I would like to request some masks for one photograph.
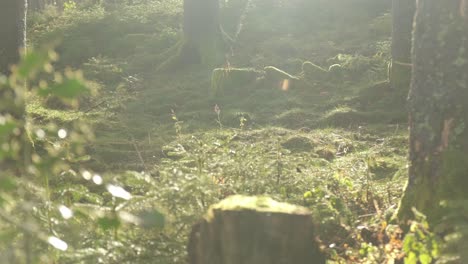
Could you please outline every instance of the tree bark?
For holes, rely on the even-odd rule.
[[[429,221],[436,224],[441,220],[446,210],[439,203],[443,201],[467,199],[468,174],[468,16],[466,0],[419,0],[415,22],[413,50],[413,75],[409,98],[410,152],[409,180],[399,208],[398,216],[402,221],[412,217],[411,208],[415,208],[427,215]]]
[[[259,197],[232,196],[211,207],[206,217],[198,224],[193,227],[188,247],[189,259],[189,264],[313,264],[325,264],[325,259],[314,239],[314,230],[311,213],[305,208],[277,202],[269,198]]]
[[[183,29],[185,42],[183,48],[183,56],[188,61],[196,63],[210,63],[218,60],[224,48],[223,38],[220,21],[219,12],[219,0],[184,0],[184,16]]]
[[[11,65],[16,64],[19,60],[20,55],[19,50],[25,46],[26,28],[26,0],[1,0],[0,5],[0,73],[7,74],[9,73]]]
[[[411,56],[412,38],[413,22],[416,6],[416,0],[393,0],[392,3],[392,44],[391,49],[392,57],[392,61],[389,78],[392,89],[402,101],[406,99],[410,87],[411,77]]]

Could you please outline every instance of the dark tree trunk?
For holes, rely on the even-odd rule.
[[[392,33],[392,45],[391,49],[392,57],[392,61],[389,78],[391,86],[401,102],[406,99],[409,90],[411,78],[411,58],[412,36],[413,22],[416,5],[416,0],[393,0],[392,5],[392,24],[393,28]]]
[[[198,224],[193,227],[188,247],[189,259],[189,264],[285,264],[325,264],[325,257],[320,251],[314,236],[314,229],[311,214],[306,208],[276,202],[269,198],[259,197],[232,196],[211,207],[205,218]]]
[[[411,210],[413,206],[428,216],[429,222],[438,223],[444,214],[444,209],[440,205],[440,201],[449,200],[468,199],[466,188],[468,184],[468,16],[466,0],[419,0],[415,22],[413,50],[413,76],[409,98],[410,114],[410,157],[409,180],[405,193],[402,199],[398,216],[402,221],[412,216]]]
[[[0,75],[4,74],[9,75],[11,66],[18,63],[20,58],[19,50],[25,46],[26,12],[27,5],[25,0],[0,0]],[[24,126],[24,114],[25,110],[24,97],[24,91],[15,90],[8,85],[0,85],[0,98],[4,101],[0,103],[0,115],[14,120],[17,126],[17,131],[13,134],[11,138],[7,138],[5,142],[13,142],[8,147],[15,150],[12,157],[5,157],[0,164],[0,171],[6,175],[9,173],[16,175],[22,175],[24,171],[22,171],[25,167],[23,162],[23,156],[15,156],[15,154],[19,155],[22,151],[24,147],[29,141],[26,137]],[[17,150],[20,146],[21,150]]]
[[[17,63],[19,60],[19,50],[25,46],[25,36],[26,18],[25,14],[26,10],[26,0],[1,0],[0,3],[0,73],[8,74],[10,66]]]
[[[220,52],[224,50],[223,45],[223,37],[221,29],[219,13],[219,0],[184,0],[184,21],[183,26],[185,42],[183,49],[183,56],[189,61],[197,63],[210,63],[218,60],[220,56]]]

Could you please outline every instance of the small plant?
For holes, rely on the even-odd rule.
[[[75,1],[71,0],[67,1],[63,3],[63,8],[65,13],[70,12],[71,12],[77,9],[77,5]]]
[[[413,209],[416,219],[415,221],[412,221],[409,233],[405,237],[403,243],[403,251],[405,252],[406,256],[404,260],[406,264],[429,264],[433,262],[439,255],[439,242],[434,234],[430,231],[426,216],[419,212],[414,208]]]
[[[177,116],[175,110],[171,109],[171,117],[174,122],[174,126],[176,135],[179,139],[182,133],[182,125],[183,121],[180,121]]]
[[[221,118],[220,113],[221,115],[221,110],[219,106],[217,105],[219,104],[215,104],[214,109],[214,111],[217,115],[216,121],[219,126],[220,131],[222,128],[223,130],[223,124],[222,126]]]
[[[245,126],[245,124],[247,121],[247,119],[242,115],[239,120],[240,121],[239,128],[242,130],[244,130]]]

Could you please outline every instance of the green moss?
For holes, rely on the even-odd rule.
[[[468,177],[465,175],[468,171],[468,155],[467,153],[457,149],[451,149],[445,151],[442,158],[442,169],[443,175],[439,184],[438,188],[438,192],[443,199],[456,200],[468,199],[468,194],[465,187],[468,186]]]
[[[376,158],[372,165],[369,165],[369,169],[372,174],[374,174],[375,179],[380,179],[393,177],[395,173],[399,170],[401,163],[393,158],[383,157],[379,157],[377,158]]]
[[[80,112],[69,110],[63,110],[49,109],[42,106],[40,102],[36,101],[37,102],[30,102],[27,106],[26,110],[28,114],[29,114],[36,119],[54,120],[60,122],[68,122],[76,120],[85,116],[84,112]]]
[[[407,188],[400,204],[397,216],[399,220],[403,220],[411,219],[413,215],[411,208],[414,207],[426,215],[430,223],[436,224],[440,223],[446,214],[448,209],[441,206],[440,203],[444,201],[450,201],[463,200],[468,198],[468,194],[465,187],[468,185],[468,179],[465,174],[468,170],[468,155],[459,150],[452,149],[444,152],[441,158],[441,167],[438,178],[433,179],[425,175],[433,175],[430,159],[426,162],[427,168],[420,172],[414,180],[414,183]]]
[[[320,147],[315,151],[319,157],[328,161],[332,161],[335,157],[337,152],[335,147],[331,145],[323,145]]]
[[[237,88],[238,90],[249,86],[253,84],[256,79],[260,77],[262,73],[252,68],[217,68],[212,71],[211,80],[211,90],[214,95],[220,95],[227,91],[225,90]]]
[[[284,126],[288,128],[300,128],[309,126],[313,125],[318,117],[317,115],[309,111],[299,108],[292,108],[294,109],[287,110],[275,116],[275,121],[280,125]]]
[[[272,66],[268,66],[264,68],[265,73],[265,77],[267,81],[275,82],[285,80],[298,80],[298,77],[292,75],[282,70]]]
[[[343,78],[345,70],[344,69],[340,64],[333,64],[329,66],[328,70],[328,74],[330,78],[334,79],[338,79]]]
[[[293,152],[298,152],[311,151],[314,147],[313,143],[312,142],[309,138],[302,136],[293,136],[281,144],[283,148],[285,148]]]
[[[396,97],[398,97],[400,101],[405,101],[409,91],[411,79],[411,64],[393,61],[390,67],[389,80],[394,93],[396,93]]]
[[[302,72],[306,79],[313,81],[318,81],[322,80],[328,75],[328,71],[325,69],[309,61],[305,61],[302,65]]]
[[[286,203],[278,202],[269,197],[261,196],[252,196],[234,195],[227,198],[216,204],[211,206],[205,218],[209,221],[214,217],[213,211],[219,210],[228,211],[234,211],[251,210],[261,212],[279,213],[290,214],[302,214],[307,215],[311,213],[307,208]]]

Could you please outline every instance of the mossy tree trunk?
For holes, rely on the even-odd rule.
[[[8,74],[11,65],[16,64],[19,60],[19,50],[25,46],[25,38],[26,18],[25,14],[26,10],[26,0],[1,0],[0,3],[0,73]]]
[[[223,58],[224,46],[223,36],[221,28],[219,13],[219,0],[184,0],[184,20],[183,24],[184,42],[182,49],[182,54],[183,58],[186,62],[208,64],[219,62]]]
[[[188,247],[189,259],[190,264],[291,264],[325,264],[325,259],[314,238],[314,229],[311,214],[306,208],[276,202],[270,198],[258,197],[232,196],[211,207],[206,217],[198,224],[193,227]]]
[[[391,86],[398,100],[404,101],[407,97],[410,86],[411,78],[411,58],[412,36],[413,23],[416,6],[416,0],[393,0],[392,3],[392,47],[391,45],[392,61],[389,76]]]
[[[444,214],[445,209],[439,205],[441,201],[468,199],[468,193],[465,188],[468,184],[468,19],[467,0],[419,0],[415,22],[413,50],[413,75],[409,98],[410,116],[410,163],[408,184],[401,202],[398,214],[400,220],[405,220],[413,216],[410,208],[414,207],[428,216],[429,222],[438,223]]]

